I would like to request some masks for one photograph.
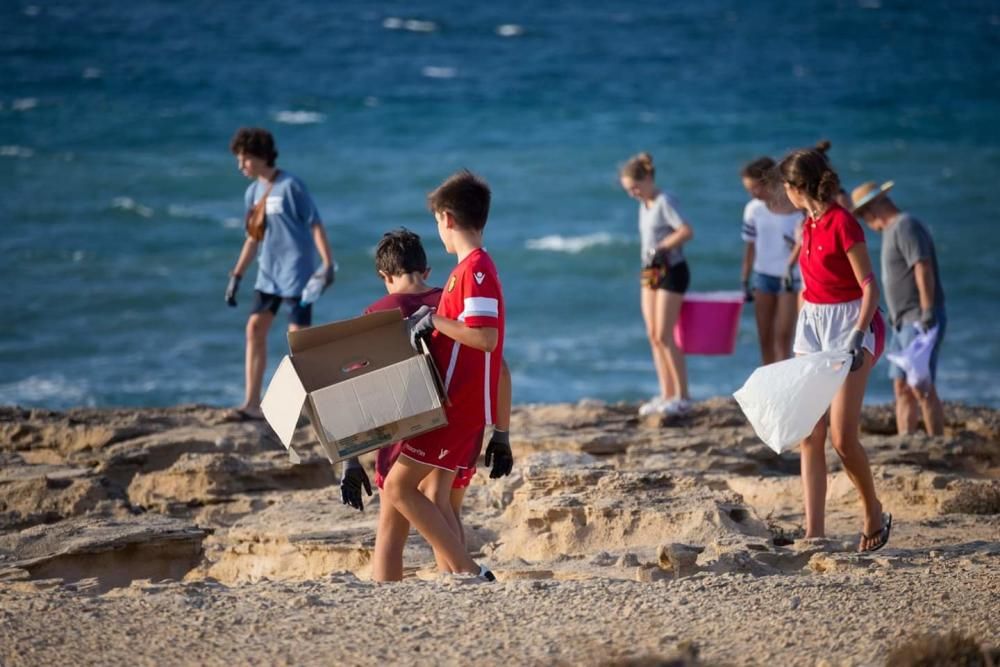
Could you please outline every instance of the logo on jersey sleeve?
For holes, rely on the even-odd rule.
[[[474,279],[478,285],[482,285],[486,277],[486,274],[482,272],[476,272],[474,275]]]
[[[456,285],[457,281],[457,277],[454,275],[452,275],[448,283],[447,290],[449,293],[453,291]]]

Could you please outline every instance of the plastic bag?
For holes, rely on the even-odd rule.
[[[851,354],[841,351],[824,351],[794,358],[757,368],[742,387],[733,394],[760,439],[779,454],[793,447],[810,434],[819,420],[824,414],[849,373]]]
[[[915,388],[925,388],[931,381],[930,363],[938,333],[938,327],[936,326],[927,331],[919,333],[900,354],[890,353],[886,355],[888,360],[905,372],[907,384]]]

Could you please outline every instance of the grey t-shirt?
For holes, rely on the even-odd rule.
[[[641,258],[644,265],[648,265],[657,245],[665,238],[686,223],[677,209],[676,200],[668,194],[661,192],[648,208],[643,202],[639,204],[639,228],[641,244]],[[674,247],[668,253],[668,259],[671,266],[685,261],[683,253],[680,247]]]
[[[881,251],[881,261],[882,279],[891,320],[895,327],[918,321],[920,316],[920,301],[913,266],[920,260],[930,260],[933,267],[934,281],[934,311],[941,315],[944,311],[945,299],[940,278],[934,243],[926,227],[919,221],[907,213],[901,213],[885,231]]]

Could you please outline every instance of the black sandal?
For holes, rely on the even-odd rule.
[[[891,513],[882,513],[882,525],[879,530],[869,535],[862,533],[863,541],[868,542],[877,538],[879,539],[874,545],[867,548],[861,548],[859,544],[858,553],[867,553],[876,551],[882,548],[888,542],[892,526],[892,517]]]

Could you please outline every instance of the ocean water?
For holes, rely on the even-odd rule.
[[[695,290],[738,289],[743,193],[737,171],[747,160],[830,138],[832,158],[848,189],[865,180],[896,180],[894,199],[927,223],[935,236],[950,310],[938,386],[945,399],[1000,406],[1000,216],[996,198],[1000,172],[1000,7],[993,1],[907,3],[899,1],[642,3],[621,6],[602,2],[415,3],[305,0],[281,4],[134,0],[91,3],[10,0],[0,5],[0,252],[5,316],[0,323],[0,403],[43,407],[238,403],[242,397],[243,331],[253,280],[245,281],[238,310],[223,305],[223,289],[241,243],[243,179],[226,147],[238,125],[267,125],[277,136],[280,166],[304,178],[317,202],[341,268],[336,285],[316,306],[316,323],[351,317],[382,294],[371,255],[380,233],[403,224],[423,235],[439,282],[455,260],[441,251],[424,194],[452,171],[465,166],[485,175],[495,191],[486,244],[500,267],[508,309],[507,353],[517,402],[640,399],[657,389],[638,308],[636,206],[617,186],[616,166],[640,149],[655,155],[660,185],[677,196],[697,235],[687,248]],[[745,309],[736,355],[689,359],[693,397],[727,394],[740,386],[759,361],[752,315]],[[868,401],[886,401],[891,394],[884,360],[869,386]],[[270,337],[270,374],[287,345],[278,327]],[[875,258],[880,239],[869,233]]]

